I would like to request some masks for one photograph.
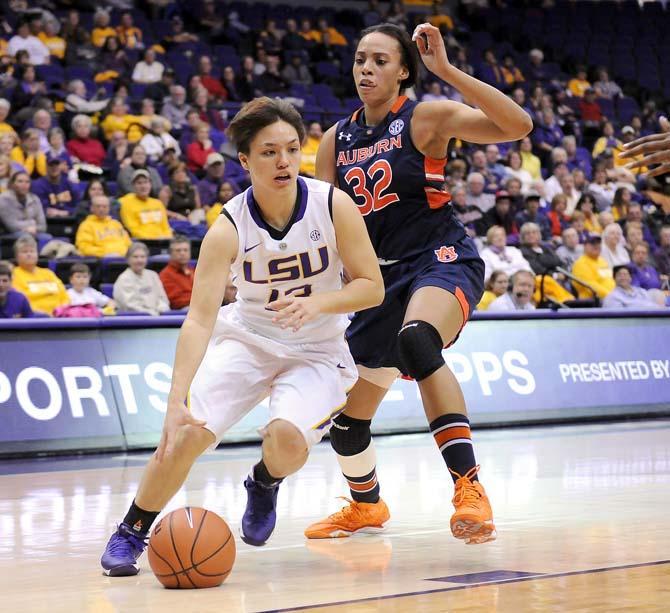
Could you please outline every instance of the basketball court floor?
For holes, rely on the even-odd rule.
[[[102,575],[98,560],[115,523],[123,517],[136,489],[147,454],[54,459],[0,461],[0,610],[82,613],[151,612],[344,611],[348,612],[525,611],[669,611],[670,605],[670,421],[475,431],[474,435],[482,479],[491,498],[498,526],[498,541],[471,547],[453,539],[449,531],[452,485],[429,434],[377,437],[380,481],[392,518],[385,533],[330,541],[306,541],[301,533],[307,524],[340,507],[336,497],[346,492],[328,443],[317,446],[304,470],[284,483],[279,495],[278,529],[264,548],[252,548],[237,539],[238,553],[234,570],[222,587],[203,590],[166,590],[153,576],[143,555],[141,572],[137,577],[111,578]],[[236,533],[246,500],[242,481],[259,452],[256,446],[223,449],[201,459],[168,510],[186,505],[203,506],[222,514]]]

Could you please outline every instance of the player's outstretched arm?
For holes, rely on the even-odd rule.
[[[157,457],[159,461],[171,453],[176,435],[180,427],[184,425],[202,426],[206,423],[195,419],[185,406],[185,400],[190,386],[207,348],[219,309],[222,303],[231,263],[237,254],[238,246],[237,232],[233,224],[222,214],[205,236],[200,251],[189,310],[178,337],[170,392],[168,396],[168,405],[161,440],[157,450]]]
[[[624,145],[625,151],[619,156],[624,159],[631,159],[631,162],[626,165],[626,168],[631,169],[646,167],[656,164],[659,165],[647,173],[648,178],[670,172],[670,122],[666,117],[661,117],[660,122],[661,132],[643,137]],[[642,156],[640,159],[634,160],[637,156]]]
[[[351,280],[340,290],[316,294],[306,297],[293,297],[289,296],[269,304],[268,307],[277,311],[274,321],[282,327],[297,330],[305,323],[322,314],[339,314],[356,312],[379,305],[384,299],[384,285],[376,254],[373,248],[363,219],[351,198],[336,187],[333,196],[333,223],[335,228],[338,253]]]
[[[480,108],[474,109],[464,104],[451,101],[427,102],[419,104],[414,115],[413,136],[419,147],[422,141],[428,145],[431,141],[431,135],[437,134],[446,146],[451,138],[458,138],[475,143],[489,143],[515,141],[525,137],[533,128],[532,120],[524,110],[499,90],[466,74],[450,64],[446,51],[443,38],[438,29],[427,23],[416,26],[413,36],[422,59],[427,68],[437,76],[451,85],[461,93],[465,99]]]

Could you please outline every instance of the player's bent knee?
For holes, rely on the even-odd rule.
[[[443,342],[439,331],[430,323],[420,320],[415,320],[405,323],[398,334],[397,341],[398,354],[402,372],[418,381],[422,380],[430,376],[445,364],[442,354]]]
[[[273,456],[283,458],[288,460],[298,459],[306,456],[309,450],[305,437],[296,426],[287,421],[280,419],[276,419],[269,424],[267,428],[267,437],[266,442],[269,446]]]
[[[329,433],[330,437],[331,445],[336,453],[342,456],[349,456],[358,454],[369,446],[371,439],[371,435],[370,428],[371,420],[363,420],[354,418],[342,413],[333,420]]]
[[[183,425],[178,431],[175,443],[175,450],[193,456],[197,456],[203,453],[209,446],[213,444],[216,439],[215,435],[209,430],[200,426],[188,425]]]

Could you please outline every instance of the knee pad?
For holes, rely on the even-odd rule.
[[[330,436],[331,445],[335,452],[342,456],[351,456],[362,452],[368,447],[371,441],[371,434],[370,430],[371,420],[362,420],[350,417],[344,414],[339,414],[333,421],[329,432]]]
[[[436,328],[427,322],[419,320],[412,320],[403,326],[397,336],[397,351],[400,364],[400,368],[404,375],[408,375],[417,381],[421,381],[431,375],[446,363],[442,355],[443,344],[440,334]]]

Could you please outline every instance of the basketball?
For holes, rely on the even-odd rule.
[[[187,589],[216,587],[225,581],[232,569],[236,555],[236,547],[234,538],[230,529],[225,521],[215,513],[199,507],[184,507],[171,512],[157,522],[151,534],[148,549],[148,559],[152,570],[158,580],[167,588]]]

